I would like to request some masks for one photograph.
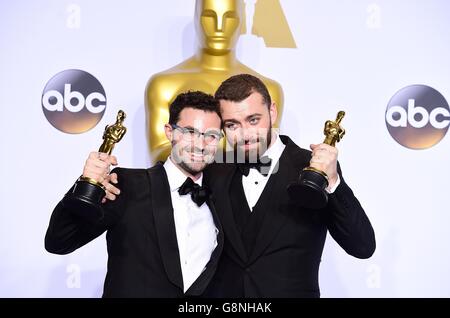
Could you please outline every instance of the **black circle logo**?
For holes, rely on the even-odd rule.
[[[92,75],[84,71],[75,69],[70,69],[61,72],[52,77],[48,82],[43,90],[41,102],[44,114],[50,124],[59,130],[66,133],[77,134],[85,132],[96,126],[103,116],[106,108],[106,97],[105,92],[100,82]]]
[[[400,144],[405,147],[412,149],[427,149],[439,143],[446,134],[449,128],[450,120],[450,109],[448,104],[443,95],[433,88],[425,85],[412,85],[404,88],[397,92],[390,100],[387,107],[385,117],[387,128],[392,137]]]

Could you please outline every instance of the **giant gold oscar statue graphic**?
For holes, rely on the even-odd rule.
[[[242,0],[196,0],[194,22],[199,44],[198,50],[195,55],[172,68],[152,76],[147,84],[145,96],[146,100],[146,111],[150,152],[154,161],[166,159],[170,151],[170,144],[164,133],[164,124],[168,122],[169,116],[168,106],[179,93],[191,90],[198,90],[213,94],[223,81],[233,75],[244,73],[252,74],[260,78],[267,86],[272,99],[276,103],[279,116],[275,126],[279,125],[283,107],[283,94],[281,86],[275,81],[265,77],[238,61],[235,55],[235,46],[241,32],[244,20],[244,4]]]
[[[73,212],[84,218],[93,220],[100,219],[103,215],[103,211],[101,207],[101,202],[106,193],[103,185],[97,181],[87,177],[81,176],[77,181],[72,189],[66,196],[65,204],[73,207]],[[116,143],[117,143],[122,139],[126,132],[126,127],[123,126],[123,122],[126,116],[126,114],[121,110],[119,110],[115,123],[111,125],[106,125],[103,136],[103,142],[99,149],[100,152],[110,155]]]
[[[320,170],[310,166],[305,168],[301,173],[298,182],[291,184],[288,188],[288,192],[292,200],[294,200],[298,205],[312,209],[319,209],[325,207],[328,202],[328,192],[325,190],[328,186],[328,177],[326,173]],[[335,121],[329,120],[325,122],[324,131],[325,139],[323,143],[335,147],[336,142],[339,142],[343,137],[346,131],[339,125],[345,115],[345,111],[339,111]]]

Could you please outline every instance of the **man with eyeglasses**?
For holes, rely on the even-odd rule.
[[[117,158],[103,153],[91,152],[84,166],[83,175],[103,184],[108,191],[103,201],[104,218],[97,221],[82,219],[66,203],[66,197],[62,199],[53,211],[45,239],[45,247],[49,252],[57,254],[68,254],[91,241],[106,231],[108,254],[108,270],[104,285],[103,297],[174,297],[201,296],[215,272],[223,247],[224,235],[207,187],[203,186],[203,169],[213,161],[222,135],[219,104],[212,96],[201,92],[187,92],[177,96],[169,107],[169,123],[163,126],[165,134],[172,145],[171,154],[165,163],[160,162],[150,169],[134,169],[116,168],[110,173],[110,165],[117,166]]]
[[[232,146],[232,151],[216,157],[219,162],[208,166],[205,170],[205,180],[213,192],[215,205],[225,233],[224,249],[215,275],[204,294],[207,297],[233,298],[256,297],[280,297],[291,298],[320,296],[318,273],[327,231],[348,254],[358,258],[368,258],[374,253],[376,245],[374,232],[368,217],[350,188],[344,180],[337,159],[337,149],[324,144],[311,145],[311,152],[297,146],[289,137],[278,134],[272,127],[277,118],[277,111],[263,82],[256,77],[248,74],[234,75],[222,83],[214,95],[220,103],[223,125],[228,144]],[[318,210],[307,209],[297,206],[288,195],[287,188],[289,184],[297,181],[300,171],[309,165],[325,172],[329,177],[329,202],[325,208]],[[189,134],[200,134],[192,130]]]

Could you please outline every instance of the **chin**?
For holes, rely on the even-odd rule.
[[[203,162],[191,162],[185,165],[189,168],[189,169],[191,173],[198,173],[204,170],[207,165],[207,163]]]
[[[215,51],[219,51],[219,53],[226,53],[230,50],[228,42],[222,42],[210,41],[212,42],[208,42],[208,48]]]

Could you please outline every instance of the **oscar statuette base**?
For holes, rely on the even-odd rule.
[[[310,209],[320,209],[325,207],[328,202],[328,194],[325,189],[328,185],[328,179],[325,173],[319,170],[309,167],[301,172],[298,182],[292,184],[288,186],[288,193],[292,201],[294,201],[299,206]]]
[[[100,184],[94,184],[95,181],[87,181],[89,180],[82,177],[80,177],[77,181],[71,193],[67,194],[65,198],[65,202],[70,208],[73,213],[82,218],[92,221],[97,221],[103,218],[103,210],[101,202],[106,193],[102,185]]]

